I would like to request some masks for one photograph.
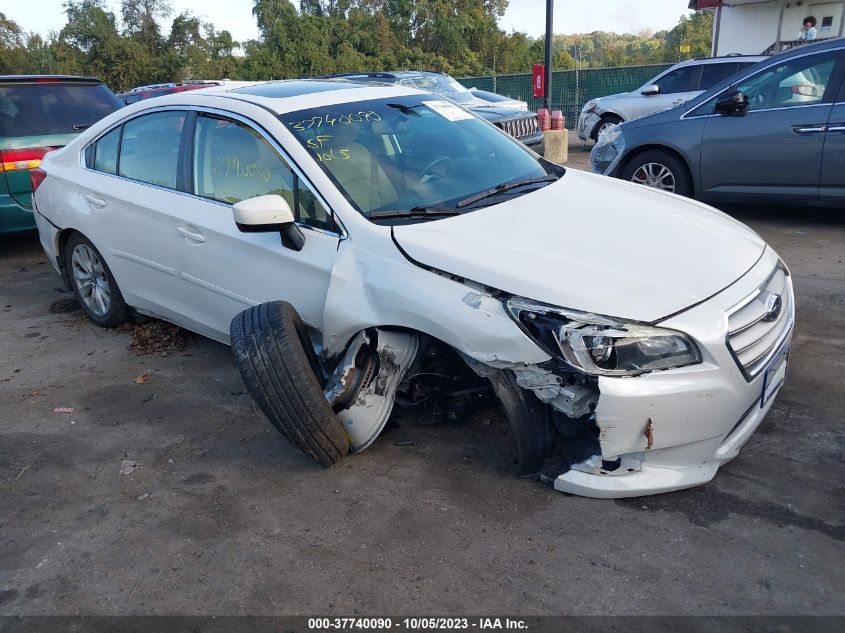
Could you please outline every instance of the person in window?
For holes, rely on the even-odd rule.
[[[817,31],[816,27],[817,21],[814,16],[808,16],[803,21],[803,25],[798,35],[798,41],[811,41],[816,39],[817,35]]]

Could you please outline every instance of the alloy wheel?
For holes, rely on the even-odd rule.
[[[632,174],[631,181],[635,183],[644,185],[665,191],[675,192],[676,182],[674,175],[670,169],[663,164],[650,162],[641,166]]]
[[[87,308],[96,315],[100,317],[104,316],[108,313],[111,303],[111,289],[106,275],[104,266],[98,254],[88,246],[80,243],[75,246],[72,253],[71,262],[73,279],[79,296]]]

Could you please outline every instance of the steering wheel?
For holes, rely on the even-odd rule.
[[[452,159],[448,156],[442,155],[435,158],[427,164],[421,173],[418,179],[418,182],[422,183],[429,177],[433,175],[429,173],[435,166]]]

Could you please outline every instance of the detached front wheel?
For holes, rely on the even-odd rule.
[[[349,439],[325,397],[323,375],[305,326],[292,304],[280,301],[266,303],[247,309],[235,316],[230,325],[231,346],[239,369],[248,392],[271,423],[301,450],[326,467],[332,466],[349,451]]]
[[[656,150],[645,152],[635,157],[627,164],[622,173],[622,179],[639,184],[684,196],[691,196],[692,188],[686,168],[678,158],[667,152]]]

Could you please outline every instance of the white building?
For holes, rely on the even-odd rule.
[[[798,44],[798,37],[804,18],[812,15],[816,18],[817,40],[845,36],[845,0],[691,0],[689,4],[691,9],[711,10],[715,12],[713,35],[713,55],[726,55],[734,53],[759,55],[777,52]]]

